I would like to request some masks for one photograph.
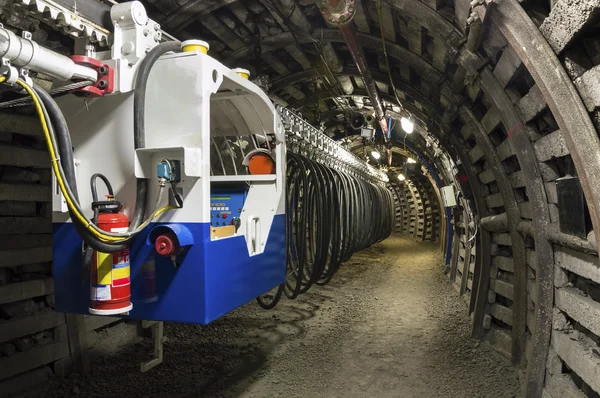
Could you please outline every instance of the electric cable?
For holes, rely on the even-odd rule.
[[[379,23],[380,28],[382,45],[387,68],[388,76],[391,85],[394,93],[395,98],[401,110],[405,110],[397,94],[397,91],[392,77],[392,73],[390,65],[389,58],[387,51],[387,45],[383,26],[383,19],[381,9],[381,0],[377,0],[376,4]]]
[[[60,188],[68,205],[71,216],[83,240],[97,250],[108,252],[114,252],[122,250],[123,244],[128,243],[131,238],[142,230],[138,229],[124,234],[118,234],[102,231],[84,216],[77,200],[77,195],[73,191],[63,170],[63,165],[72,164],[72,151],[70,160],[67,164],[68,159],[61,159],[57,150],[59,146],[56,139],[53,121],[57,121],[62,136],[68,134],[66,123],[62,123],[61,118],[62,114],[52,98],[40,88],[34,89],[21,79],[16,82],[31,96],[42,127],[51,159],[53,170]],[[155,211],[147,221],[157,217],[175,206],[166,206]],[[64,144],[66,140],[63,136],[61,148],[68,147]],[[80,222],[83,228],[77,227]],[[54,116],[49,116],[50,112]],[[2,78],[1,82],[6,79]]]
[[[70,137],[64,117],[52,97],[39,87],[33,88],[23,80],[16,81],[30,96],[42,125],[57,182],[67,202],[70,214],[78,231],[86,243],[95,248],[104,247],[102,251],[111,252],[119,251],[152,220],[168,210],[176,208],[175,206],[167,206],[155,210],[150,218],[142,223],[147,201],[148,180],[138,179],[136,191],[136,205],[129,233],[112,233],[100,230],[93,222],[85,217],[78,203],[76,183],[74,176],[74,166],[72,166],[72,152],[70,142]],[[140,65],[136,81],[136,89],[134,101],[134,144],[136,149],[144,147],[144,113],[145,91],[150,70],[158,58],[168,52],[180,50],[180,42],[169,42],[160,44],[152,50]],[[164,191],[162,186],[158,193],[161,198]],[[55,135],[55,123],[58,131],[58,141]],[[0,83],[4,81],[6,77],[1,77]]]
[[[305,156],[289,151],[287,155],[287,169],[286,180],[287,186],[286,209],[287,271],[286,281],[278,287],[275,293],[256,298],[260,306],[266,309],[273,308],[283,296],[293,299],[306,292],[314,285],[324,285],[329,283],[343,262],[347,261],[356,252],[383,240],[392,233],[394,222],[394,205],[392,193],[386,187],[368,181],[350,172],[342,171],[338,168],[323,164]]]

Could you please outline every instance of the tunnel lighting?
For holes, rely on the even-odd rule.
[[[416,159],[415,161],[414,159],[410,157],[407,159],[407,163],[416,163]]]
[[[399,174],[398,177],[398,178],[400,181],[404,181],[406,178],[403,174]]]
[[[371,154],[371,156],[375,159],[380,159],[381,155],[380,153],[376,151],[372,151]]]
[[[402,117],[401,120],[401,126],[404,131],[408,134],[410,134],[413,132],[414,128],[414,123],[409,119],[405,117]]]

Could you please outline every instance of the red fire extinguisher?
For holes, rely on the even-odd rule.
[[[91,304],[89,312],[94,315],[113,315],[127,313],[132,309],[131,296],[130,261],[129,248],[116,253],[105,253],[94,251],[92,259],[90,284]],[[108,199],[109,204],[104,203],[99,208],[97,223],[98,227],[104,231],[118,233],[127,231],[129,226],[129,219],[121,210],[121,205],[109,194]]]

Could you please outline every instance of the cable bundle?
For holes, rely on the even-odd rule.
[[[263,308],[273,308],[284,293],[289,298],[294,299],[300,294],[308,291],[313,284],[323,285],[329,282],[342,263],[346,261],[356,252],[383,240],[392,233],[394,221],[394,204],[391,192],[387,189],[318,163],[298,154],[288,152],[287,167],[287,206],[286,210],[287,222],[287,280],[278,289],[275,295],[266,295],[256,299]]]

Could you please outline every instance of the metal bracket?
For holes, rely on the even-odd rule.
[[[142,320],[142,328],[146,329],[151,328],[152,333],[154,341],[154,358],[149,361],[140,363],[140,372],[144,373],[150,370],[163,362],[163,344],[166,340],[166,338],[163,333],[164,333],[164,322],[160,321],[150,321]]]

